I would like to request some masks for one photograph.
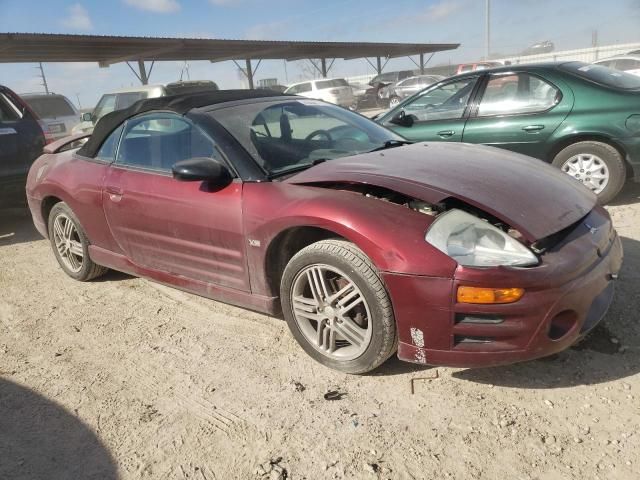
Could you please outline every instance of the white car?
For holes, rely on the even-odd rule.
[[[46,142],[50,143],[61,138],[68,136],[73,129],[78,124],[79,118],[79,112],[71,101],[63,95],[55,94],[22,94],[20,96],[37,116],[45,137]]]
[[[73,134],[86,133],[91,133],[98,120],[105,115],[115,110],[125,109],[137,101],[143,99],[160,97],[166,95],[166,90],[164,85],[142,85],[140,86],[126,88],[107,93],[102,96],[92,113],[86,113],[82,115],[82,122],[73,129]]]
[[[214,91],[219,89],[218,85],[214,82],[210,80],[194,80],[192,81],[181,81],[170,83],[166,85],[159,84],[155,85],[144,85],[117,90],[103,95],[92,113],[85,113],[82,117],[82,123],[77,126],[73,131],[74,134],[79,133],[91,133],[98,120],[105,115],[115,110],[125,109],[137,101],[144,99],[161,97],[169,95]]]
[[[354,106],[354,96],[351,87],[344,78],[339,78],[335,79],[327,79],[311,80],[294,84],[290,86],[285,90],[284,94],[298,95],[321,100],[348,108]]]
[[[638,76],[640,76],[640,55],[631,54],[616,56],[592,62],[595,64],[604,66]]]

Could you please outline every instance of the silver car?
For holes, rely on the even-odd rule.
[[[20,96],[37,116],[42,129],[45,135],[45,139],[47,143],[51,142],[70,135],[72,130],[79,123],[79,112],[70,100],[64,96],[59,94],[24,94]]]
[[[640,76],[640,54],[629,54],[625,55],[620,55],[592,62],[595,64],[626,72],[633,75]]]
[[[284,92],[286,94],[298,95],[321,100],[341,106],[346,108],[351,107],[354,103],[354,98],[351,86],[342,78],[336,78],[334,79],[325,79],[311,80],[290,85]]]
[[[381,94],[382,98],[388,99],[390,109],[396,107],[402,100],[445,78],[439,75],[419,75],[417,76],[410,77],[393,84],[383,87]]]

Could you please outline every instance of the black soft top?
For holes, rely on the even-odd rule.
[[[108,136],[126,120],[139,114],[152,111],[171,111],[183,115],[195,108],[199,108],[211,105],[248,99],[285,96],[276,92],[268,90],[221,90],[199,93],[183,94],[142,100],[138,101],[125,109],[114,111],[101,118],[96,125],[90,138],[78,152],[82,156],[94,158],[99,149]]]

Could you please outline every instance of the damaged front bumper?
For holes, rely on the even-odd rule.
[[[613,299],[614,281],[620,269],[623,255],[621,241],[612,227],[607,214],[598,208],[593,211],[562,243],[544,255],[540,266],[532,268],[504,268],[474,269],[459,267],[453,279],[385,273],[383,277],[393,302],[399,337],[398,358],[409,362],[460,367],[480,367],[506,364],[543,357],[566,349],[596,326],[605,314]],[[501,288],[506,287],[525,288],[525,296],[514,304],[486,305],[457,303],[455,292],[460,285]],[[599,226],[594,232],[592,225]]]

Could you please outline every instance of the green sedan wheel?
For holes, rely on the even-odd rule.
[[[620,191],[624,184],[626,176],[626,169],[624,161],[619,151],[612,146],[605,143],[593,141],[581,141],[568,146],[558,153],[553,161],[553,165],[574,178],[598,195],[598,203],[603,204],[610,202]]]

